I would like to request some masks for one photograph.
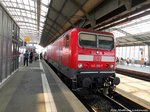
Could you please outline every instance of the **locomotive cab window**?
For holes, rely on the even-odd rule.
[[[92,34],[80,33],[79,38],[79,44],[81,47],[85,47],[96,48],[97,47],[96,36],[97,35]]]
[[[109,36],[99,35],[98,38],[98,48],[112,50],[114,48],[114,44],[113,37]]]
[[[65,41],[65,47],[68,48],[69,46],[69,35],[66,35],[65,38],[66,43]]]

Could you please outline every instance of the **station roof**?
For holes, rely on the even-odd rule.
[[[45,47],[50,43],[51,43],[55,40],[61,35],[69,29],[73,27],[77,27],[88,28],[93,29],[98,31],[105,30],[113,32],[116,38],[118,46],[133,45],[145,45],[150,44],[150,35],[149,37],[150,32],[149,28],[150,22],[150,15],[149,17],[150,11],[149,9],[150,5],[150,0],[138,0],[140,1],[134,0],[0,0],[16,21],[20,27],[21,31],[21,38],[28,36],[30,37],[32,42],[36,42]]]
[[[44,22],[46,19],[46,15],[48,10],[48,6],[50,2],[50,0],[1,0],[2,3],[5,7],[16,22],[19,26],[20,28],[20,36],[24,41],[24,39],[26,36],[30,37],[31,42],[39,42],[41,37],[42,32],[44,24]]]
[[[120,46],[126,46],[143,45],[150,45],[150,15],[146,15],[146,16],[141,17],[137,19],[123,23],[116,26],[110,28],[105,31],[109,31],[113,33],[117,41],[117,45]],[[145,12],[148,11],[150,11],[150,9],[146,9],[148,10],[145,10]]]

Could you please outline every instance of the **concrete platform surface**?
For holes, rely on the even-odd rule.
[[[145,81],[130,77],[119,74],[115,74],[119,77],[120,77],[121,81],[121,83],[117,86],[116,91],[120,94],[133,101],[137,103],[150,110],[150,82]]]
[[[0,112],[88,112],[88,111],[84,106],[74,95],[61,81],[56,75],[50,67],[43,61],[32,62],[28,67],[21,67],[9,80],[0,90]]]

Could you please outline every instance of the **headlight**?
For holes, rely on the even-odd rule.
[[[114,65],[110,65],[110,68],[114,68]]]
[[[78,68],[82,68],[83,67],[82,63],[79,63],[78,66]]]
[[[99,51],[96,51],[96,54],[99,54]]]

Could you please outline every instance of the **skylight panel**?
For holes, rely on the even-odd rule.
[[[112,31],[112,33],[113,33],[115,38],[122,37],[126,35],[120,32],[115,30],[116,31]]]
[[[40,29],[43,29],[44,24],[42,23],[40,23]]]
[[[41,16],[40,21],[43,22],[45,21],[45,18]]]
[[[31,14],[28,13],[27,16],[30,17],[31,17]]]
[[[133,35],[135,34],[139,34],[140,30],[138,28],[134,27],[129,27],[131,28],[123,28],[123,30]]]
[[[138,19],[141,20],[150,19],[150,15],[147,15],[145,16]]]
[[[32,1],[30,0],[30,6],[34,7],[34,1]]]
[[[7,6],[10,7],[11,7],[10,3],[8,2],[7,1]]]
[[[16,2],[16,0],[11,0],[11,2]],[[7,0],[8,1],[8,0]],[[10,0],[9,0],[10,1]]]
[[[41,25],[40,23],[41,28],[40,26],[40,31],[44,30],[43,29],[42,23]]]
[[[29,18],[28,22],[32,23],[32,20],[30,19]]]
[[[22,0],[17,0],[15,2],[17,1],[18,3],[22,3]],[[12,1],[13,0],[11,0],[11,1]]]
[[[25,10],[21,10],[22,13],[26,13]]]
[[[35,8],[34,7],[30,7],[31,11],[34,12],[35,12]]]
[[[9,6],[11,6],[9,1],[8,3],[7,1],[7,6],[11,7]]]
[[[20,9],[14,9],[15,12],[20,12]]]
[[[20,21],[23,21],[23,18],[20,18]]]
[[[25,7],[21,4],[19,4],[20,9],[21,8],[23,8]]]
[[[32,18],[35,18],[35,15],[32,15]]]
[[[47,12],[41,10],[41,14],[42,16],[46,16]]]
[[[29,6],[25,5],[25,9],[29,10],[30,9]]]
[[[22,22],[18,22],[19,25],[24,25],[26,24]]]
[[[30,36],[32,38],[37,38],[35,37],[39,36],[39,32],[42,32],[44,24],[45,18],[46,20],[45,16],[46,16],[48,10],[47,6],[49,5],[50,1],[51,0],[40,0],[41,4],[40,2],[41,6],[40,18],[39,20],[41,21],[36,21],[38,20],[37,17],[37,1],[33,0],[6,0],[8,1],[4,0],[1,0],[4,6],[5,6],[9,9],[8,10],[14,19],[18,24],[20,27],[20,32],[21,32],[20,34],[22,38],[26,36],[29,31],[30,33],[29,37]],[[40,31],[38,31],[38,29],[37,22],[41,22],[39,23],[39,27]]]
[[[49,5],[49,4],[51,0],[41,0],[43,4],[48,5]]]
[[[23,0],[23,1],[25,5],[29,5],[29,0]]]
[[[34,12],[30,12],[31,15],[29,16],[34,15],[36,14]]]
[[[42,5],[41,8],[42,11],[47,12],[48,8]]]
[[[14,6],[12,7],[17,7],[17,4],[15,3],[10,3]]]
[[[24,21],[24,16],[23,18],[21,15],[20,20]]]
[[[22,13],[23,16],[26,16],[26,13]]]

